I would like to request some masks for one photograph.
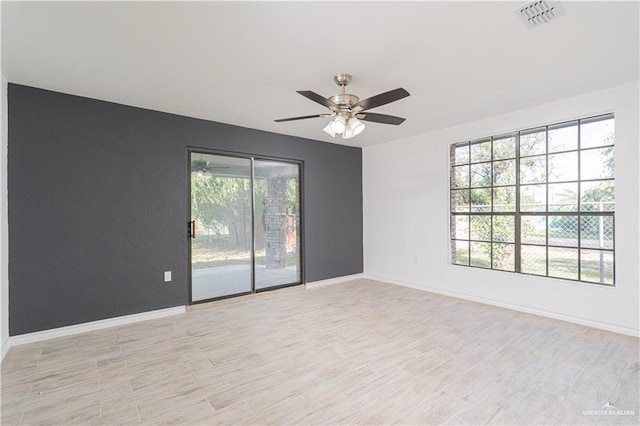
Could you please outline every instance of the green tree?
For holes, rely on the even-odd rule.
[[[216,236],[225,238],[229,247],[245,250],[250,249],[251,245],[250,225],[251,221],[251,189],[249,179],[244,178],[217,177],[210,174],[197,172],[192,174],[191,183],[191,193],[192,217],[205,228],[209,231],[213,232]]]

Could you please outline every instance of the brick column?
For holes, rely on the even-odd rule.
[[[286,262],[286,179],[277,177],[267,180],[267,193],[264,200],[265,206],[265,233],[266,255],[266,268],[285,268]]]

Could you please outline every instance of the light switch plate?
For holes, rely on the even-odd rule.
[[[165,271],[164,274],[164,282],[170,282],[172,279],[172,272],[170,271]]]

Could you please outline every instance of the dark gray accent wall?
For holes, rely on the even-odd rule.
[[[9,144],[8,151],[9,231],[9,311],[10,334],[14,335],[187,304],[188,300],[188,240],[185,233],[188,216],[187,149],[192,147],[298,160],[304,163],[304,225],[305,281],[310,282],[358,273],[363,271],[362,198],[362,158],[360,149],[244,128],[84,98],[9,83],[8,92]],[[173,282],[164,283],[162,271],[173,270]]]

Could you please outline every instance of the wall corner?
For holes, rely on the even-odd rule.
[[[0,124],[0,334],[1,356],[0,360],[2,360],[8,351],[10,346],[9,341],[8,284],[9,280],[8,271],[8,188],[7,184],[8,148],[8,101],[7,103],[8,84],[3,74],[1,77],[0,115],[1,119]]]

